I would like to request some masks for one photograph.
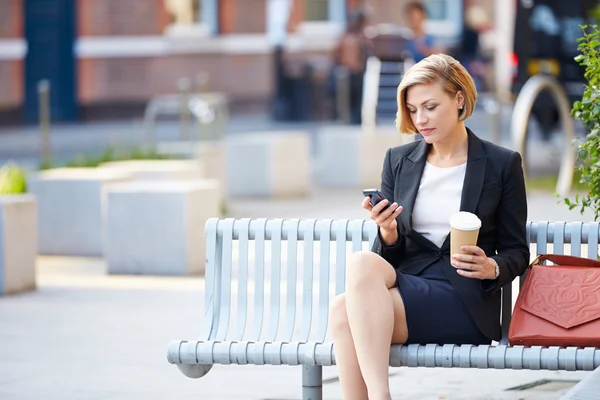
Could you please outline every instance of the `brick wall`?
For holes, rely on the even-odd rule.
[[[0,0],[0,38],[19,38],[23,36],[22,0]]]
[[[0,60],[0,111],[16,108],[23,102],[23,71],[24,65],[23,60]],[[23,37],[23,27],[22,0],[0,0],[0,40],[7,39],[18,39]]]
[[[220,9],[219,21],[221,33],[226,34],[262,33],[266,31],[266,14],[267,0],[221,0]]]
[[[235,102],[264,101],[269,97],[272,90],[272,69],[271,56],[267,54],[257,55],[236,55],[190,54],[188,55],[174,55],[167,57],[143,58],[82,59],[78,61],[78,90],[79,101],[85,105],[92,105],[96,103],[119,102],[146,102],[152,95],[164,93],[174,93],[177,89],[177,80],[183,76],[194,78],[201,70],[206,72],[211,76],[210,89],[228,93]]]
[[[154,35],[161,34],[168,23],[169,17],[164,7],[164,0],[79,0],[77,5],[78,17],[78,36],[135,35]]]

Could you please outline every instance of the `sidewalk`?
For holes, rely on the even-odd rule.
[[[203,310],[203,279],[199,277],[186,278],[106,276],[104,261],[96,259],[40,257],[38,267],[38,291],[0,299],[0,399],[94,400],[107,399],[206,399],[289,400],[301,398],[301,371],[299,367],[249,366],[215,366],[207,376],[199,380],[188,379],[166,361],[166,346],[170,340],[198,338]],[[391,373],[393,399],[432,400],[518,400],[558,400],[575,382],[569,382],[543,386],[524,391],[510,391],[506,389],[545,379],[575,381],[583,379],[588,373],[536,371],[392,368]],[[365,211],[360,208],[361,192],[322,190],[303,200],[233,200],[230,205],[231,217],[330,218],[366,218]],[[591,216],[571,212],[546,193],[531,193],[529,198],[530,220],[591,220]],[[335,366],[324,369],[324,399],[341,399]]]

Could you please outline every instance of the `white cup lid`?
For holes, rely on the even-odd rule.
[[[450,225],[456,229],[467,230],[476,230],[480,228],[482,223],[480,219],[476,215],[472,213],[462,211],[453,214],[450,218]]]

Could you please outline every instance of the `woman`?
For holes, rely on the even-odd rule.
[[[398,110],[396,124],[400,132],[421,133],[425,139],[387,150],[382,173],[382,191],[392,205],[380,213],[388,202],[384,200],[372,208],[367,197],[362,204],[379,227],[372,252],[356,252],[348,259],[346,292],[334,298],[331,307],[331,324],[336,357],[344,399],[390,399],[388,376],[390,344],[427,343],[450,344],[487,344],[500,339],[500,288],[525,271],[529,261],[529,250],[526,238],[527,203],[520,154],[480,139],[463,124],[474,110],[477,94],[473,81],[463,66],[450,56],[440,54],[427,57],[408,70],[398,88]],[[449,216],[460,210],[475,213],[482,222],[477,246],[463,246],[468,255],[450,254]]]

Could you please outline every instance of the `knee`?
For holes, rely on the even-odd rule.
[[[385,273],[391,272],[383,270],[391,268],[376,254],[369,251],[360,251],[351,254],[348,258],[346,271],[347,277],[346,281],[347,285],[347,290],[356,289],[362,287],[371,285],[373,283],[379,283],[385,279]]]
[[[334,336],[340,332],[344,331],[349,329],[346,307],[346,297],[343,293],[336,296],[332,301],[330,306],[329,323],[332,332]]]

